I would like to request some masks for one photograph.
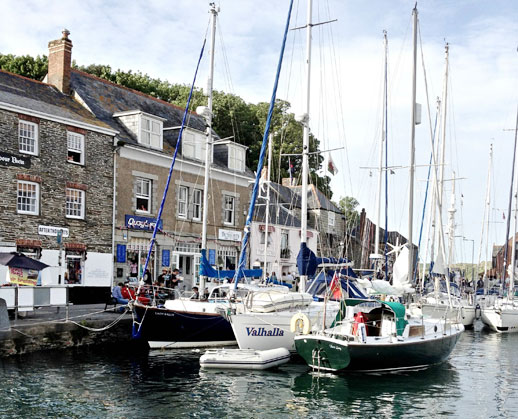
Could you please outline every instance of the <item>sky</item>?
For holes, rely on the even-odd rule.
[[[416,168],[413,240],[418,241],[430,153],[431,131],[429,120],[435,121],[436,97],[442,97],[445,71],[445,42],[449,44],[448,88],[447,93],[445,179],[460,178],[455,184],[456,200],[454,262],[470,262],[485,258],[485,239],[481,239],[490,144],[494,147],[489,245],[504,243],[511,176],[515,124],[518,100],[518,8],[514,0],[470,1],[431,0],[418,2],[419,32],[416,101],[422,105],[422,123],[416,127]],[[387,0],[313,0],[313,23],[332,22],[313,27],[310,124],[312,132],[320,141],[324,157],[331,155],[338,171],[331,181],[335,202],[346,195],[355,197],[371,219],[376,221],[377,173],[381,132],[384,67],[383,30],[388,33],[388,134],[388,166],[397,166],[389,176],[388,199],[388,228],[408,235],[408,167],[410,159],[412,55],[412,10],[416,1]],[[92,0],[3,0],[0,18],[0,53],[20,55],[46,55],[48,42],[60,38],[62,28],[68,28],[73,44],[73,58],[79,65],[108,64],[114,69],[138,71],[174,83],[190,84],[209,21],[208,2],[203,0],[96,1]],[[217,24],[214,88],[241,96],[247,102],[269,102],[289,4],[288,0],[221,0]],[[289,32],[278,97],[290,101],[294,114],[303,114],[305,107],[305,28]],[[295,0],[290,28],[305,26],[307,6],[305,0]],[[444,195],[445,206],[450,207],[453,181],[446,181]],[[209,66],[205,58],[197,85],[204,88]],[[445,207],[442,224],[448,222]]]

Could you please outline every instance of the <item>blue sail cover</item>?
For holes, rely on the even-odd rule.
[[[338,259],[336,258],[322,257],[318,257],[308,248],[306,243],[301,243],[301,247],[299,253],[297,257],[297,265],[300,276],[305,275],[310,277],[314,276],[317,270],[318,265],[323,263],[332,264],[339,264],[350,263],[349,259],[343,258]],[[351,268],[348,266],[346,275],[356,278],[356,276]]]
[[[200,271],[200,275],[205,276],[211,278],[216,278],[221,279],[234,278],[236,271],[234,270],[217,270],[212,267],[209,262],[206,256],[206,249],[201,249]],[[245,269],[241,271],[242,275],[241,277],[262,277],[262,269]]]
[[[314,300],[319,301],[329,288],[333,280],[335,271],[331,270],[327,270],[326,272],[321,272],[309,283],[307,292],[313,296]],[[340,281],[343,295],[347,298],[351,298],[364,299],[368,298],[352,279],[340,277]],[[340,273],[349,277],[353,277],[350,273],[354,274],[351,268],[347,267],[348,268],[341,269]]]

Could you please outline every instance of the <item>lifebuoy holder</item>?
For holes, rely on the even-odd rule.
[[[290,329],[292,333],[301,334],[309,334],[311,329],[311,322],[307,315],[303,313],[297,313],[291,318],[290,325]]]

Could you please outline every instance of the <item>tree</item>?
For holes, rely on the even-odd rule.
[[[46,56],[38,56],[35,58],[28,55],[22,56],[15,56],[11,54],[3,55],[5,54],[0,54],[0,69],[17,74],[40,81],[42,81],[47,73],[48,64],[48,60]]]
[[[346,225],[348,230],[354,229],[358,225],[360,217],[358,212],[356,209],[360,203],[353,197],[342,197],[339,202],[338,205],[341,209],[345,215],[346,219]]]

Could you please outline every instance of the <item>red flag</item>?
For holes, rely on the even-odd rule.
[[[341,299],[342,295],[342,289],[340,279],[337,271],[335,271],[333,278],[330,285],[330,294],[331,298],[337,300]]]

